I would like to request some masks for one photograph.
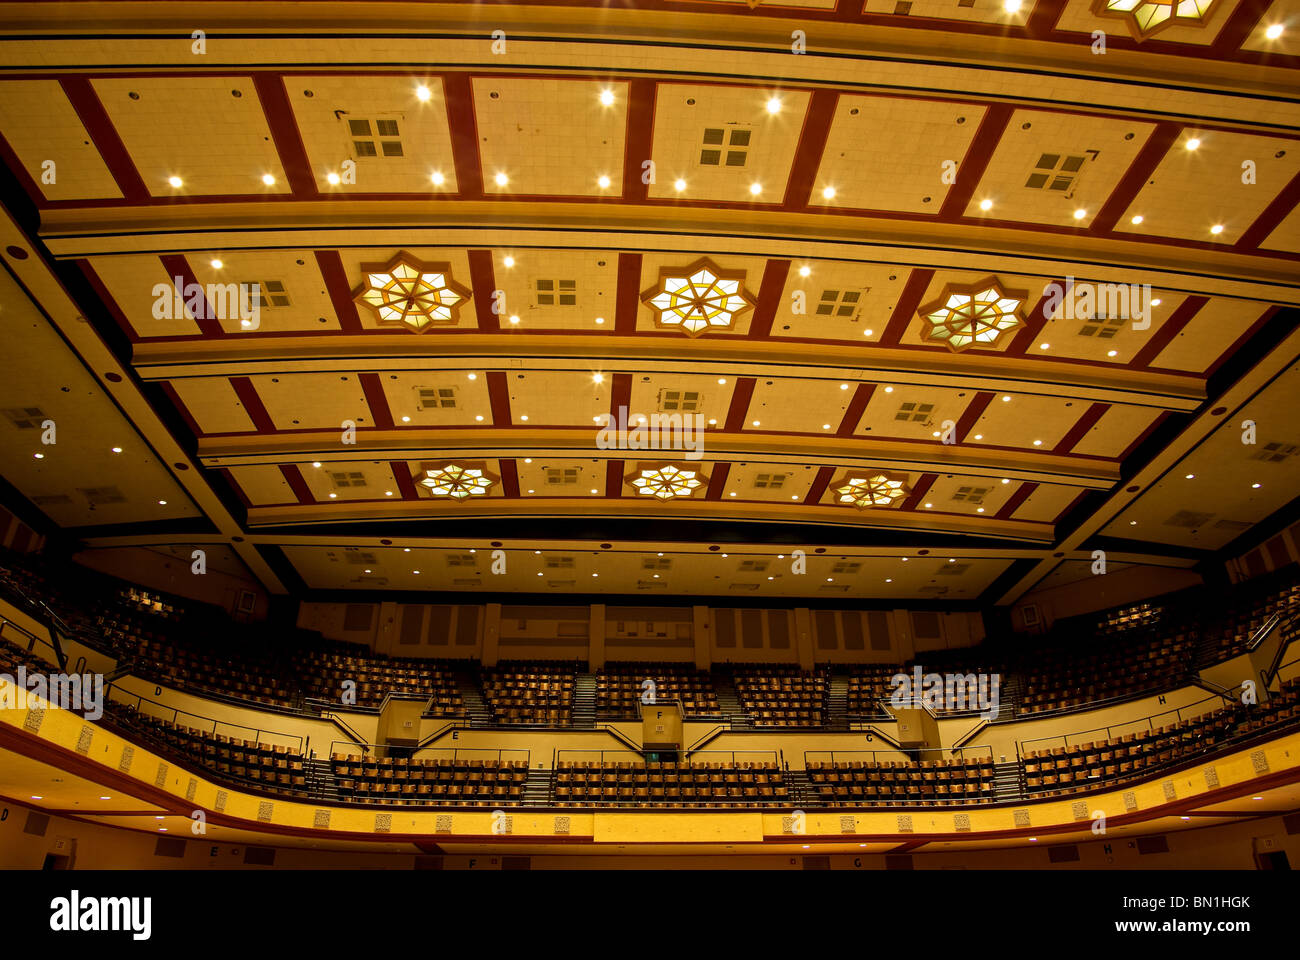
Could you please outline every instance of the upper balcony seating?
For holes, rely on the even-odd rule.
[[[355,683],[356,705],[378,708],[388,693],[416,696],[429,699],[428,714],[440,717],[462,717],[466,711],[452,668],[443,662],[421,659],[390,659],[351,654],[329,653],[302,653],[294,660],[304,694],[309,697],[340,702],[346,680]]]
[[[676,700],[681,703],[685,717],[712,717],[721,714],[711,675],[688,666],[668,664],[611,664],[596,673],[596,717],[603,719],[639,720],[644,680],[653,680],[656,701]]]
[[[811,789],[821,803],[840,805],[877,806],[905,803],[923,803],[940,806],[990,803],[994,800],[993,762],[991,757],[957,759],[922,761],[856,761],[808,762],[806,768]]]
[[[734,676],[735,687],[743,709],[755,727],[821,727],[828,715],[826,699],[829,688],[829,679],[825,667],[811,673],[788,667],[751,666],[736,668]]]
[[[521,802],[528,773],[528,762],[524,760],[491,760],[392,758],[359,757],[335,753],[331,756],[332,765],[340,795],[345,800],[383,804],[456,804],[478,806],[516,805]]]
[[[530,663],[526,664],[501,664],[495,669],[484,671],[482,682],[484,697],[494,714],[497,722],[504,724],[543,724],[551,726],[567,726],[571,724],[575,669],[572,664]]]
[[[711,763],[579,762],[559,761],[556,767],[554,781],[555,803],[572,806],[695,807],[715,808],[789,803],[789,791],[775,762],[741,763]]]
[[[1080,649],[1043,652],[1033,662],[1033,667],[1024,672],[1024,692],[1019,704],[1020,715],[1081,706],[1094,702],[1166,689],[1187,678],[1195,645],[1194,637],[1186,633],[1179,633],[1172,638],[1152,639],[1137,645],[1113,645],[1095,652]]]

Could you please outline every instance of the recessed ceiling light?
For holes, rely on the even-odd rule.
[[[419,570],[413,570],[412,572],[417,575],[421,573],[420,572]]]
[[[1046,343],[1043,343],[1039,345],[1041,350],[1046,350],[1050,348],[1050,344]]]
[[[312,465],[315,468],[320,468],[322,464],[320,463],[322,462],[313,462]]]
[[[1014,14],[1018,12],[1021,8],[1021,0],[1003,0],[1003,8],[1007,13]]]
[[[598,573],[592,573],[592,577],[594,578],[598,577]]]
[[[949,558],[948,562],[950,563],[954,563],[955,562],[955,558]]]
[[[1117,356],[1118,351],[1114,350],[1110,350],[1107,354],[1108,357],[1113,357]]]
[[[392,496],[394,492],[390,491],[386,491],[384,496]]]
[[[1137,525],[1137,521],[1133,520],[1132,519],[1129,523],[1129,525]]]
[[[403,552],[410,552],[410,548],[404,548]]]
[[[935,431],[931,434],[935,437],[939,437],[941,436],[941,432],[939,431]]]
[[[1185,475],[1185,479],[1186,479],[1190,480],[1195,478],[1194,474],[1188,473],[1190,474]]]
[[[410,417],[408,416],[404,416],[401,418],[403,423],[404,422],[410,422]]]
[[[883,389],[885,393],[892,393],[895,389],[891,386],[887,386]]]
[[[873,334],[873,329],[865,329],[863,332],[864,336],[871,337]]]
[[[1150,302],[1152,306],[1158,306],[1162,304],[1162,300],[1158,298],[1154,298]]]
[[[734,491],[729,494],[731,497],[735,497],[737,495]]]
[[[521,415],[520,420],[526,422],[530,418],[526,415]]]
[[[827,430],[825,429],[830,429],[831,425],[828,423],[825,424],[824,423],[822,429]]]
[[[1039,439],[1037,439],[1033,441],[1033,445],[1036,446],[1041,446],[1043,442]]]
[[[158,504],[163,506],[167,505],[167,501],[165,500],[160,500],[159,499]]]
[[[439,186],[443,185],[445,182],[445,177],[440,171],[436,171],[431,174],[431,179],[434,185]]]
[[[603,374],[598,372],[593,374],[593,382],[598,384],[603,383]]]
[[[1197,138],[1190,138],[1185,143],[1186,149],[1194,151],[1199,148],[1201,141]]]
[[[975,440],[981,440],[983,439],[983,435],[981,434],[977,434],[973,436]]]
[[[426,102],[431,99],[432,94],[430,89],[425,85],[422,84],[416,87],[415,93],[418,100],[422,102]]]
[[[991,200],[986,198],[980,202],[979,206],[982,211],[986,211],[990,210],[993,204]]]
[[[610,89],[605,89],[600,92],[599,97],[601,105],[609,106],[613,104],[615,97],[613,91]]]
[[[214,259],[210,261],[210,266],[215,269],[221,269],[223,266],[223,261],[219,259]]]
[[[606,189],[610,186],[611,182],[610,178],[606,175],[603,175],[598,178],[598,184],[601,189]]]
[[[932,503],[925,503],[924,506],[927,510],[928,509],[932,508]]]
[[[1077,220],[1082,220],[1087,214],[1086,210],[1082,208],[1077,208],[1073,213],[1073,218]]]
[[[605,318],[601,317],[598,317],[594,319],[596,324],[601,325],[605,322]]]
[[[799,499],[798,495],[792,495],[791,499],[793,500],[797,500]]]
[[[40,800],[44,798],[41,796],[34,795],[30,798],[34,800]]]
[[[330,499],[334,499],[338,497],[336,493],[330,493],[329,496]]]
[[[720,385],[725,385],[727,381],[726,382],[726,378],[719,378],[716,382]]]
[[[686,180],[678,178],[674,183],[674,187],[677,192],[681,192],[685,190],[687,185]]]
[[[908,562],[909,558],[905,557],[903,557],[901,558],[902,562]]]
[[[113,799],[109,796],[100,796],[99,799],[102,800],[110,800]]]
[[[506,186],[509,182],[506,173],[500,172],[494,176],[495,183],[499,186]]]
[[[1255,483],[1251,485],[1253,489],[1257,489],[1261,487],[1261,483]]]
[[[528,492],[530,494],[536,493],[534,489],[529,489]]]
[[[825,579],[827,579],[827,582],[833,582],[833,578],[829,577]]]
[[[473,372],[469,372],[466,378],[472,381],[477,379],[477,374]]]
[[[807,277],[811,274],[811,268],[805,265],[800,268],[799,273],[801,277]]]
[[[179,177],[173,176],[168,178],[169,185],[174,188],[179,188],[183,186],[183,180]]]
[[[1213,235],[1217,235],[1222,233],[1225,227],[1221,224],[1215,224],[1210,229],[1210,231]]]
[[[1130,222],[1134,225],[1139,225],[1144,222],[1144,217],[1140,214],[1132,217]]]
[[[341,181],[340,176],[336,173],[332,172],[327,175],[327,182],[331,185],[339,185]]]
[[[507,268],[512,268],[515,264],[515,259],[511,256],[506,256],[503,260],[503,265]]]
[[[766,105],[766,109],[769,114],[774,114],[778,113],[781,107],[781,102],[779,98],[774,96],[767,101]]]
[[[761,193],[763,187],[757,182],[755,182],[750,184],[749,190],[750,194],[755,196]]]
[[[849,386],[847,383],[840,383],[839,388],[843,391],[847,390]]]
[[[1001,399],[1002,399],[1003,402],[1008,402],[1012,399],[1010,395],[1003,395]]]
[[[886,578],[885,581],[887,583],[893,583],[892,578]]]
[[[836,196],[837,190],[832,186],[828,186],[823,189],[823,197],[826,199],[832,199]]]
[[[512,324],[517,324],[521,321],[518,315],[511,315],[508,321]]]
[[[33,455],[35,459],[44,459],[45,455],[42,453],[37,452]]]
[[[484,420],[484,417],[481,415],[477,415],[475,419],[480,422]]]
[[[1003,478],[1000,482],[1004,485],[1009,484],[1010,482],[1009,478]]]
[[[756,420],[755,420],[753,421],[752,422],[752,426],[756,427],[760,426],[760,421]]]
[[[1284,29],[1283,24],[1271,24],[1266,30],[1265,35],[1267,39],[1274,40],[1282,36]]]

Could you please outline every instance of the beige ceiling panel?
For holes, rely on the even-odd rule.
[[[1155,368],[1203,373],[1219,360],[1226,350],[1264,314],[1267,308],[1259,303],[1222,299],[1213,299],[1205,304],[1150,364]]]
[[[505,293],[505,314],[499,318],[503,329],[591,332],[612,331],[614,327],[617,295],[618,253],[605,251],[533,249],[522,250],[493,250],[494,276],[497,288]]]
[[[855,393],[857,382],[798,379],[768,379],[759,377],[749,405],[745,423],[745,428],[788,433],[810,433],[828,435],[836,433]]]
[[[187,256],[196,281],[207,289],[211,285],[237,285],[237,297],[226,297],[228,303],[238,304],[243,313],[231,308],[218,313],[221,327],[226,333],[337,332],[340,327],[330,298],[313,252],[305,250],[228,251],[213,250],[195,252]],[[210,303],[211,309],[217,310],[216,303]],[[254,313],[247,325],[243,322]]]
[[[251,505],[257,506],[292,503],[297,503],[298,499],[278,465],[258,465],[230,468],[231,475]],[[303,466],[304,475],[310,468],[310,464]]]
[[[772,336],[862,342],[877,342],[883,334],[910,273],[909,268],[890,265],[856,264],[796,259],[792,263],[772,327]],[[809,271],[806,277],[801,274],[805,268]]]
[[[139,337],[194,336],[201,332],[185,306],[183,298],[177,304],[176,281],[168,272],[158,256],[149,254],[91,258],[89,262],[111,297]]]
[[[397,374],[380,374],[381,380],[395,426],[471,426],[477,423],[490,423],[492,419],[490,399],[485,372],[439,371],[423,371]]]
[[[730,465],[723,493],[723,499],[742,501],[803,502],[817,476],[818,468],[805,465],[762,463],[757,464],[737,462]]]
[[[1152,426],[1160,415],[1160,411],[1149,408],[1123,405],[1110,406],[1084,437],[1076,443],[1071,452],[1080,455],[1118,458]]]
[[[252,383],[277,430],[333,429],[340,431],[340,443],[345,421],[351,421],[359,428],[373,427],[375,423],[358,376],[354,374],[317,374],[295,373],[278,376],[266,375],[250,377]]]
[[[10,80],[0,85],[0,131],[46,199],[52,201],[118,198],[121,192],[58,80]]]
[[[521,496],[556,497],[581,497],[604,496],[606,488],[606,461],[595,459],[568,459],[543,456],[517,459],[516,466]]]
[[[1034,489],[1012,514],[1012,519],[1033,522],[1053,523],[1077,498],[1082,490],[1070,486],[1040,483]]]
[[[185,407],[203,434],[255,432],[256,427],[240,401],[229,379],[225,377],[199,377],[169,381]]]
[[[573,426],[591,426],[591,443],[594,447],[598,430],[597,418],[610,412],[611,377],[604,376],[599,384],[592,373],[564,371],[538,371],[524,372],[507,371],[512,423],[536,426],[568,425]]]
[[[327,463],[318,469],[310,464],[301,464],[300,471],[314,499],[319,503],[366,500],[401,499],[391,466],[388,461],[344,461]]]
[[[1089,403],[1058,398],[1020,394],[996,394],[970,430],[964,442],[1050,452],[1089,408]],[[1012,400],[1004,401],[1003,396],[1010,396]]]

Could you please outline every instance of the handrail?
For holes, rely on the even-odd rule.
[[[325,710],[320,713],[320,719],[332,722],[351,737],[357,738],[356,742],[363,745],[363,750],[368,750],[369,746],[360,741],[360,734],[356,731],[340,717],[331,710]]]
[[[1234,688],[1226,687],[1214,681],[1198,676],[1193,682],[1193,684],[1211,692],[1225,700],[1233,704],[1240,702],[1234,692]]]
[[[1260,671],[1262,684],[1265,689],[1273,682],[1281,668],[1280,662],[1289,648],[1295,641],[1283,635],[1275,653],[1267,669]],[[1292,617],[1287,623],[1294,622],[1296,618]]]
[[[956,740],[952,745],[956,747],[962,747],[970,739],[980,732],[992,722],[988,719],[983,719],[978,723],[966,734]]]
[[[456,760],[459,753],[484,753],[494,755],[499,760],[504,760],[507,753],[514,754],[522,754],[526,765],[531,767],[531,751],[523,748],[500,748],[496,749],[471,747],[445,748],[424,748],[425,749],[450,751],[452,760]],[[332,759],[334,755],[336,746],[341,745],[361,748],[364,754],[371,746],[377,750],[386,749],[391,745],[379,744],[372,745],[352,740],[331,740],[328,757]],[[416,754],[420,752],[421,748],[398,748],[404,751],[410,749],[410,758],[414,759]]]
[[[38,645],[48,647],[54,657],[53,664],[59,666],[61,670],[63,666],[59,659],[59,650],[49,640],[40,637],[16,622],[0,613],[0,639],[6,640],[14,646],[20,649],[24,649],[22,645],[3,635],[6,625],[28,639],[25,652],[34,654]],[[41,655],[41,659],[47,658]]]
[[[967,752],[980,751],[987,751],[989,760],[993,760],[994,754],[991,745],[977,745],[969,747],[955,747],[921,748],[908,752],[941,754],[945,752],[956,756],[965,761]],[[837,754],[841,756],[854,756],[871,755],[873,763],[876,755],[887,751],[867,750],[813,750],[804,752],[804,766],[807,770],[809,757],[827,755],[833,763]]]
[[[1017,741],[1018,748],[1024,746],[1051,741],[1061,740],[1063,746],[1069,746],[1069,738],[1074,737],[1078,738],[1104,731],[1108,740],[1112,737],[1111,729],[1146,722],[1149,729],[1153,727],[1152,720],[1174,713],[1179,721],[1183,719],[1182,713],[1209,702],[1219,700],[1220,696],[1216,694],[1190,704],[1135,719],[1072,733]]]
[[[723,755],[731,757],[731,763],[743,762],[736,759],[737,755],[763,757],[765,763],[770,758],[771,762],[779,766],[780,757],[777,750],[734,750],[732,751],[697,751],[696,755]],[[567,754],[595,754],[603,764],[605,753],[623,753],[623,751],[585,750],[578,748],[556,749],[553,755],[553,768],[558,769],[558,764],[564,762],[563,757]],[[681,761],[693,766],[692,761]],[[629,762],[625,758],[616,762]],[[647,763],[647,767],[655,765]],[[646,762],[642,760],[633,762]]]
[[[683,749],[683,754],[688,755],[699,749],[706,743],[714,739],[722,733],[731,730],[731,724],[729,723],[718,724],[698,739],[690,746]]]
[[[310,738],[237,724],[180,710],[120,688],[109,682],[105,687],[106,702],[112,702],[112,695],[116,692],[123,700],[124,705],[133,708],[138,714],[165,720],[170,718],[163,716],[156,716],[143,710],[144,703],[159,708],[164,714],[171,712],[170,722],[174,724],[183,716],[212,724],[212,735],[217,735],[217,727],[228,727],[235,730],[252,731],[255,739],[260,743],[262,734],[298,743],[298,755],[306,756]]]
[[[71,635],[71,631],[63,620],[43,600],[31,597],[14,583],[7,581],[5,585],[6,591],[17,596],[25,604],[29,607],[29,615],[47,629],[49,640],[43,642],[50,647],[54,654],[54,663],[62,670],[66,669],[66,656],[59,641],[57,625],[61,625],[65,634]],[[31,633],[7,618],[3,618],[21,632],[36,639]]]
[[[1246,652],[1252,652],[1262,644],[1281,621],[1281,613],[1275,612],[1260,626],[1243,647]]]

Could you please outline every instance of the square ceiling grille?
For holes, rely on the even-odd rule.
[[[757,474],[755,478],[754,485],[755,489],[781,489],[787,479],[787,475],[783,474]]]
[[[549,569],[574,569],[575,565],[575,560],[573,556],[548,556],[544,558],[545,562],[545,566]]]
[[[1293,456],[1300,450],[1300,446],[1275,442],[1263,445],[1260,451],[1251,458],[1268,462],[1282,462]]]
[[[648,557],[642,559],[642,570],[663,571],[671,569],[672,562],[670,558],[652,557]]]
[[[381,157],[388,158],[405,156],[400,136],[399,123],[396,118],[377,118],[373,120],[360,118],[349,118],[347,122],[356,158],[372,158]]]
[[[546,482],[549,485],[577,485],[579,474],[579,468],[545,468]]]
[[[1211,513],[1202,513],[1184,510],[1176,513],[1165,521],[1165,525],[1189,528],[1198,528],[1203,526],[1216,516]]]
[[[756,583],[734,583],[729,586],[730,591],[737,591],[748,592],[757,591],[759,585]]]
[[[924,423],[929,421],[934,407],[933,403],[905,402],[900,405],[899,411],[895,415],[895,421],[916,422]]]
[[[970,503],[978,505],[983,503],[984,498],[991,492],[992,488],[988,487],[960,486],[952,498],[953,501]]]
[[[770,564],[769,560],[760,560],[749,559],[741,561],[738,567],[738,572],[763,572],[767,570]]]
[[[576,280],[555,279],[537,279],[536,284],[536,301],[538,306],[569,305],[576,305]]]
[[[665,389],[659,392],[659,410],[666,412],[698,412],[702,406],[700,393],[696,391],[670,390]]]
[[[452,582],[453,586],[458,587],[464,587],[479,586],[483,584],[481,578],[455,578]]]
[[[283,282],[272,280],[246,281],[239,285],[241,296],[247,290],[248,301],[247,306],[259,309],[290,307],[291,302]]]
[[[363,472],[332,472],[328,474],[333,485],[337,488],[359,488],[367,486]]]
[[[646,581],[638,580],[637,585],[637,590],[667,590],[667,581],[655,580]]]
[[[949,587],[945,585],[927,585],[919,588],[918,593],[924,594],[943,595],[949,592]]]
[[[1123,317],[1105,317],[1103,318],[1094,318],[1083,325],[1079,332],[1079,336],[1094,336],[1099,339],[1113,339],[1122,327],[1125,321]]]
[[[126,502],[126,498],[116,486],[106,486],[93,488],[77,488],[78,492],[84,496],[90,506],[95,506]]]
[[[450,568],[455,568],[474,567],[476,564],[476,556],[471,554],[450,554],[446,556],[446,565]]]
[[[1069,191],[1076,181],[1087,157],[1078,155],[1068,155],[1043,153],[1040,157],[1026,183],[1026,187],[1063,192]]]
[[[836,561],[832,567],[832,572],[850,574],[859,572],[862,566],[861,562],[853,561]]]
[[[356,565],[372,565],[376,562],[377,558],[376,554],[370,552],[356,551],[348,551],[345,555],[348,563]]]
[[[703,135],[700,164],[713,166],[724,165],[734,167],[742,167],[746,165],[748,149],[750,145],[751,131],[746,129],[733,129],[728,132],[722,128],[706,128]]]
[[[817,315],[850,317],[855,315],[861,298],[861,291],[851,290],[842,291],[836,290],[824,290],[816,309]]]
[[[31,497],[33,504],[43,507],[48,506],[72,505],[72,498],[65,494],[56,494],[54,495],[39,495]]]
[[[9,408],[4,410],[5,416],[19,429],[37,429],[46,417],[39,407],[24,407],[22,408]]]
[[[968,563],[951,563],[945,565],[938,571],[939,575],[954,576],[962,574],[969,570],[971,565]]]
[[[819,585],[819,591],[822,592],[847,593],[850,589],[850,585],[826,584]]]
[[[451,409],[457,407],[456,388],[452,387],[445,387],[425,388],[417,388],[418,402],[418,408],[422,410],[437,409]]]

